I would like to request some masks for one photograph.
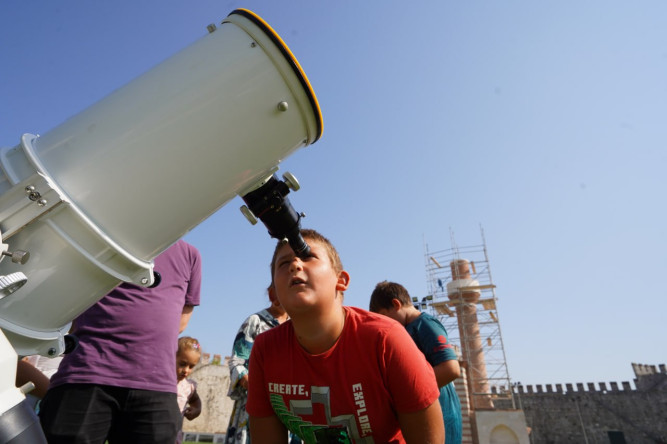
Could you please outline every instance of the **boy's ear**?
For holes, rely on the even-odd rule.
[[[272,284],[268,289],[268,292],[269,298],[273,306],[277,306],[281,304],[280,303],[277,298],[275,290],[275,288]]]
[[[403,306],[400,300],[396,298],[393,298],[391,302],[392,303],[392,307],[396,310],[400,310],[402,307]]]
[[[338,291],[346,291],[349,285],[350,280],[350,276],[349,275],[346,271],[342,270],[338,275],[336,287],[337,292]]]

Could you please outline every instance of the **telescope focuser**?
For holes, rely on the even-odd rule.
[[[310,248],[300,234],[300,220],[306,214],[296,212],[287,197],[291,189],[295,191],[300,188],[297,179],[291,174],[286,172],[283,176],[284,181],[279,180],[274,174],[260,186],[241,197],[247,205],[241,206],[241,211],[252,224],[256,224],[258,219],[264,223],[271,237],[281,240],[286,240],[296,255],[301,258],[310,257]]]

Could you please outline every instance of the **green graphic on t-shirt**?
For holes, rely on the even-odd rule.
[[[304,421],[300,416],[293,414],[285,404],[281,395],[277,394],[270,394],[270,400],[273,408],[277,416],[284,425],[293,433],[297,435],[307,444],[352,444],[347,428],[342,425],[315,425],[308,421]]]

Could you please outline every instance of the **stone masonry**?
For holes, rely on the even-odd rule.
[[[197,391],[202,401],[202,412],[200,416],[192,421],[184,420],[183,428],[184,432],[199,432],[215,434],[225,433],[228,425],[233,406],[233,402],[227,395],[229,384],[229,369],[226,361],[222,363],[218,354],[210,362],[208,359],[196,366],[190,378],[197,382]]]
[[[531,431],[530,437],[533,444],[600,443],[620,444],[624,443],[643,444],[667,443],[667,373],[664,363],[657,367],[653,365],[632,364],[636,377],[634,381],[635,388],[628,382],[623,382],[620,387],[616,382],[606,383],[566,384],[526,386],[514,387],[515,399],[519,407],[524,410],[527,424]]]

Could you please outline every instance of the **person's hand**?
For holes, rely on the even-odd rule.
[[[243,377],[239,380],[238,384],[245,389],[248,390],[248,388],[249,378],[247,372],[246,374],[242,376]]]
[[[185,410],[184,413],[184,417],[188,419],[188,420],[192,420],[199,416],[201,413],[201,409],[191,405],[188,405]]]

